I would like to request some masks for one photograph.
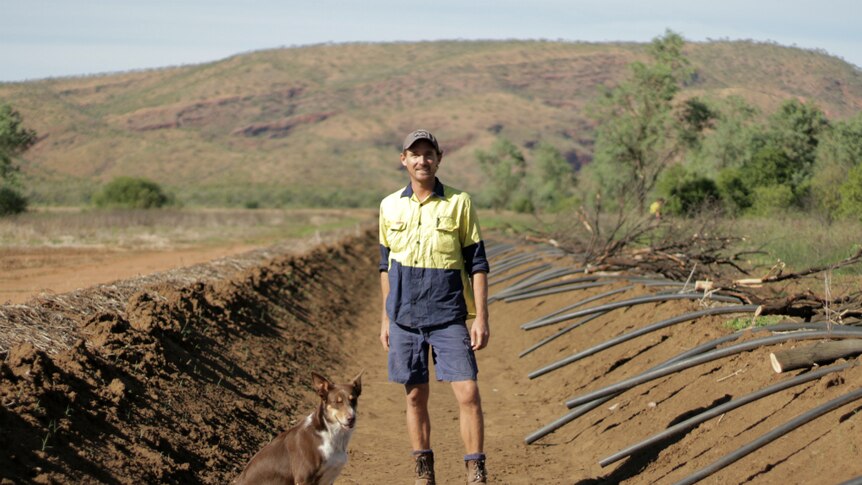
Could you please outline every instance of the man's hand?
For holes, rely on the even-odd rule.
[[[380,334],[379,337],[380,341],[383,346],[384,350],[388,352],[389,348],[389,327],[388,318],[384,318],[381,324]]]
[[[471,346],[474,351],[478,351],[487,346],[490,336],[490,332],[487,317],[477,317],[473,322],[470,333],[471,339]]]

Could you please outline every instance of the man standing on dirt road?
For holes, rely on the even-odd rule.
[[[435,137],[427,130],[415,130],[404,139],[400,160],[411,178],[408,185],[383,199],[380,208],[380,264],[383,305],[380,339],[388,354],[388,380],[406,385],[407,427],[415,461],[416,485],[434,485],[434,458],[430,443],[429,392],[429,346],[433,357],[436,380],[450,382],[459,405],[461,434],[466,452],[467,483],[486,483],[483,414],[477,380],[478,370],[474,353],[487,345],[489,337],[487,302],[487,274],[489,268],[475,210],[468,194],[443,184],[435,177],[443,156]],[[468,331],[465,320],[476,317]]]

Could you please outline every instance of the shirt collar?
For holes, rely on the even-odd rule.
[[[443,184],[435,176],[435,185],[433,189],[433,194],[442,199],[445,198],[445,193]],[[401,197],[411,197],[414,193],[411,183],[408,183],[404,190],[401,194]]]

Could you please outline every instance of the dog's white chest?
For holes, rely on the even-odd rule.
[[[345,429],[338,427],[335,429],[330,429],[319,432],[322,442],[318,449],[322,458],[321,483],[333,483],[348,460],[347,447],[349,441],[352,433],[352,429]]]

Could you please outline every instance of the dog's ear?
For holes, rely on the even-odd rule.
[[[362,387],[361,384],[361,378],[365,371],[364,369],[360,371],[360,372],[351,382],[353,386],[353,388],[356,394],[356,396],[360,396]]]
[[[319,374],[312,372],[312,378],[313,386],[315,390],[320,397],[325,400],[328,394],[332,384],[328,379]]]

